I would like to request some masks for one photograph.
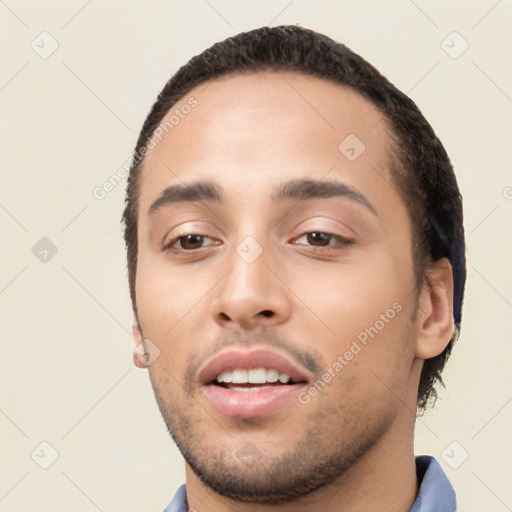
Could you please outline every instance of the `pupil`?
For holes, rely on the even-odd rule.
[[[330,239],[330,235],[327,234],[322,232],[312,232],[314,233],[309,233],[307,237],[308,239],[308,243],[310,243],[314,245],[327,245]]]
[[[194,234],[190,234],[182,238],[181,244],[184,249],[192,249],[196,248],[201,247],[202,242],[203,238],[201,235]]]

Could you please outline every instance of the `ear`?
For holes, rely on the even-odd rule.
[[[136,314],[134,313],[133,317],[132,330],[132,335],[134,342],[134,347],[137,347],[143,340],[142,334]],[[136,366],[140,368],[146,369],[147,367],[133,352],[133,361]]]
[[[419,299],[417,318],[418,326],[418,334],[416,350],[416,357],[422,359],[430,359],[440,354],[447,346],[452,336],[454,328],[453,307],[453,278],[451,264],[447,258],[442,258],[431,265],[427,270],[420,294]]]

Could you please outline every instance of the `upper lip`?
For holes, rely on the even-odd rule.
[[[298,364],[292,362],[285,357],[267,349],[255,348],[250,350],[234,349],[230,349],[223,352],[212,357],[199,373],[199,380],[201,384],[210,384],[221,373],[238,369],[248,369],[257,368],[274,369],[289,376],[293,382],[304,382],[308,380],[306,371],[300,368]]]

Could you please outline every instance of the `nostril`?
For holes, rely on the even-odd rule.
[[[269,310],[262,310],[260,314],[266,317],[272,317],[274,314],[274,312]]]

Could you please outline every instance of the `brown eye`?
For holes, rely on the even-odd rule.
[[[189,235],[182,236],[177,239],[177,244],[178,242],[182,249],[187,250],[191,250],[201,248],[204,240],[206,238],[204,235],[192,234],[187,234]]]
[[[175,254],[176,255],[197,252],[202,249],[205,249],[211,246],[215,246],[219,245],[219,241],[211,238],[210,236],[194,233],[189,233],[175,237],[164,245],[164,250]]]
[[[324,248],[326,251],[331,250],[340,250],[349,246],[352,245],[353,241],[341,236],[330,233],[318,231],[305,233],[295,240],[294,244],[312,248],[314,249],[318,248],[320,250]]]
[[[308,243],[315,246],[324,246],[328,245],[333,237],[333,235],[327,233],[321,232],[311,232],[306,235]]]
[[[188,251],[190,252],[196,249],[201,249],[205,247],[204,242],[206,239],[211,240],[210,236],[203,235],[199,235],[196,233],[189,233],[185,235],[178,236],[174,238],[164,245],[164,249],[171,251]]]

